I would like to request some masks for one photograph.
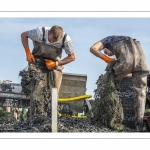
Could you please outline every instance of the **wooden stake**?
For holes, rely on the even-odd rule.
[[[57,92],[57,88],[52,88],[52,100],[51,105],[52,103],[51,107],[52,111],[51,111],[52,125],[52,132],[57,132],[57,103],[58,99]]]

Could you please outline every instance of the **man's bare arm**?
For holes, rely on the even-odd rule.
[[[103,60],[107,63],[109,63],[115,61],[115,59],[113,58],[111,58],[107,56],[106,55],[101,53],[101,50],[103,50],[103,44],[100,42],[95,43],[90,49],[90,52],[99,58]]]
[[[100,58],[102,57],[102,53],[100,52],[103,48],[103,44],[100,42],[95,43],[90,49],[90,52],[96,56]]]
[[[67,57],[63,59],[58,62],[58,66],[64,65],[69,63],[75,60],[76,58],[75,52],[72,52],[72,53],[67,56]]]
[[[22,44],[25,50],[26,54],[26,59],[28,62],[32,62],[35,61],[34,57],[30,51],[30,49],[28,45],[28,32],[26,32],[28,31],[24,32],[21,34],[21,38]]]
[[[26,32],[28,31],[24,32],[21,34],[21,38],[22,44],[24,48],[27,47],[28,47],[28,32]]]

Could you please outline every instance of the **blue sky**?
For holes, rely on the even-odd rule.
[[[21,42],[20,34],[25,31],[36,28],[40,26],[50,26],[57,25],[62,26],[65,32],[71,37],[76,54],[76,60],[69,64],[65,65],[63,72],[79,74],[87,74],[87,89],[86,94],[90,94],[94,97],[94,92],[93,92],[97,85],[95,84],[97,80],[100,75],[105,73],[106,63],[100,59],[91,54],[89,50],[92,45],[103,38],[107,36],[114,35],[124,35],[133,37],[140,41],[144,50],[149,67],[150,67],[150,38],[149,34],[150,28],[150,18],[89,18],[55,18],[15,18],[9,17],[11,18],[0,18],[0,52],[1,50],[0,59],[0,69],[1,67],[0,76],[0,80],[11,80],[15,83],[20,83],[21,78],[18,77],[19,71],[26,67],[28,63],[27,63],[24,49]],[[29,44],[31,51],[33,47],[31,39]],[[62,59],[67,56],[64,51]]]

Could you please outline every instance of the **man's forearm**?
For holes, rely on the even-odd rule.
[[[100,58],[102,57],[102,53],[100,52],[103,48],[103,44],[100,42],[95,43],[90,49],[90,52],[96,56]]]
[[[93,51],[95,50],[91,51],[91,53],[100,58],[102,57],[102,53],[99,51],[95,51],[97,50]]]
[[[58,62],[58,66],[64,65],[69,63],[75,60],[76,57],[74,51],[73,53],[68,55],[69,56],[59,61]]]
[[[24,48],[29,47],[28,44],[28,32],[24,32],[21,34],[21,38],[22,44]]]
[[[26,60],[31,63],[32,62],[34,61],[35,63],[35,58],[34,57],[30,51],[30,49],[28,45],[28,32],[24,32],[21,34],[21,38],[22,44],[25,50],[26,54]]]

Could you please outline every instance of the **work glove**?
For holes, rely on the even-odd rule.
[[[30,51],[29,47],[25,47],[26,55],[26,60],[31,63],[32,62],[34,61],[35,63],[35,58],[34,57]]]
[[[109,62],[117,61],[113,58],[111,58],[107,56],[104,54],[103,53],[101,59],[105,61],[107,63],[111,63]]]
[[[57,61],[55,62],[51,60],[45,59],[45,63],[48,70],[50,70],[58,66],[58,62]]]

